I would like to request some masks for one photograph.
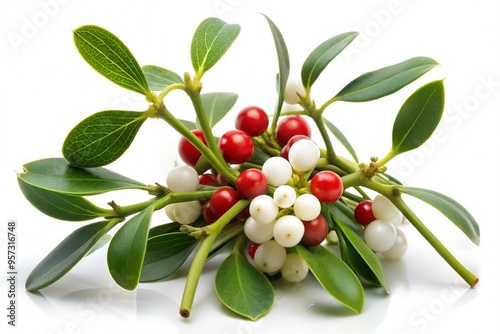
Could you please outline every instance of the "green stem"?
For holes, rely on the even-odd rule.
[[[225,226],[240,212],[249,204],[250,200],[240,200],[215,222],[211,225],[210,225],[205,229],[206,235],[202,241],[198,250],[194,258],[187,276],[183,295],[180,307],[180,315],[185,318],[189,317],[194,300],[194,298],[198,283],[205,263],[215,240]]]
[[[233,184],[236,182],[237,174],[233,169],[229,168],[219,150],[217,142],[214,136],[203,105],[200,94],[202,85],[196,78],[192,80],[187,73],[184,80],[186,89],[185,90],[191,101],[196,113],[199,124],[203,133],[209,149],[212,153],[213,157],[220,162],[212,166],[225,177],[229,182]]]
[[[122,218],[139,212],[153,204],[154,204],[154,211],[158,210],[164,207],[169,204],[198,200],[206,200],[210,198],[217,189],[213,190],[206,190],[191,192],[170,192],[165,195],[161,197],[157,197],[146,201],[125,206],[121,206],[112,201],[108,203],[113,209],[114,214],[113,216]]]
[[[377,183],[371,180],[365,178],[364,186],[378,192],[391,200],[394,204],[401,212],[412,224],[417,230],[453,269],[472,287],[478,282],[478,278],[462,265],[441,242],[427,227],[409,207],[402,198],[397,186],[386,185]]]
[[[164,120],[190,142],[196,147],[213,167],[227,179],[231,182],[234,183],[236,179],[235,175],[229,167],[223,162],[222,158],[218,158],[216,154],[218,150],[213,151],[208,147],[185,126],[176,118],[165,107],[158,111],[156,116],[159,118]]]
[[[433,247],[450,266],[472,287],[476,285],[478,281],[478,278],[462,265],[440,241],[423,223],[407,205],[402,199],[400,195],[396,197],[393,197],[393,202],[403,214],[413,225],[419,232]]]

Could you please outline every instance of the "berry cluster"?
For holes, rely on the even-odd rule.
[[[280,155],[270,157],[259,167],[250,167],[243,165],[252,158],[254,150],[253,138],[265,134],[270,120],[264,110],[254,105],[241,110],[236,117],[235,128],[225,132],[218,141],[218,148],[226,163],[240,170],[234,186],[217,172],[205,172],[198,176],[195,168],[202,154],[184,136],[179,140],[179,155],[186,165],[176,167],[167,176],[167,185],[172,192],[186,192],[195,191],[199,185],[205,186],[218,187],[209,200],[184,202],[167,205],[165,209],[169,218],[182,224],[190,224],[196,221],[201,215],[207,224],[212,224],[237,203],[242,198],[251,199],[249,206],[233,219],[244,221],[244,232],[249,241],[248,250],[249,259],[261,271],[272,275],[281,272],[282,277],[288,281],[297,282],[306,277],[308,266],[302,258],[293,252],[293,247],[299,244],[310,247],[321,244],[329,233],[329,227],[325,218],[321,213],[322,203],[332,203],[340,198],[344,189],[340,176],[331,171],[314,171],[320,159],[320,150],[316,143],[310,139],[311,131],[309,124],[302,116],[296,115],[286,116],[279,122],[274,138],[280,148]],[[206,144],[202,131],[197,129],[191,132]]]
[[[368,200],[363,201],[358,204],[354,211],[355,218],[358,223],[364,226],[364,240],[371,249],[376,252],[382,253],[384,257],[393,260],[397,260],[403,257],[407,249],[407,240],[405,235],[399,227],[404,220],[404,217],[398,209],[384,196],[379,194],[372,201]]]

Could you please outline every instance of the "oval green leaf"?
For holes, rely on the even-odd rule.
[[[380,260],[359,235],[352,231],[349,227],[345,225],[339,220],[335,219],[339,234],[339,241],[343,250],[342,255],[346,257],[351,265],[351,268],[359,275],[368,281],[383,287],[388,294],[389,290],[387,282]]]
[[[189,256],[197,244],[199,240],[196,239],[183,232],[170,232],[170,233],[158,235],[148,238],[145,256],[141,273],[140,282],[151,282],[161,280],[166,278],[175,272],[185,261]]]
[[[358,36],[359,32],[347,32],[333,37],[325,41],[315,48],[305,61],[302,67],[301,75],[302,83],[306,89],[311,87],[328,64],[339,54]]]
[[[143,265],[148,237],[148,233],[151,219],[154,211],[153,206],[149,206],[128,221],[116,232],[111,241],[108,249],[107,260],[109,271],[116,283],[125,289],[130,290],[134,290],[138,285]]]
[[[192,64],[198,78],[199,80],[204,73],[214,66],[227,51],[240,33],[240,26],[236,24],[229,24],[217,18],[213,17],[212,18],[208,18],[201,22],[194,34],[191,45],[191,56]]]
[[[267,21],[271,30],[278,58],[278,66],[279,70],[277,78],[278,96],[278,101],[276,106],[275,123],[278,118],[284,101],[285,90],[289,76],[290,72],[290,63],[288,50],[284,39],[282,34],[278,28],[270,18],[263,14],[262,14]]]
[[[461,230],[474,244],[479,245],[480,243],[480,229],[478,223],[470,213],[459,203],[455,200],[447,196],[432,190],[412,187],[401,187],[399,188],[402,192],[417,198],[423,201],[437,209],[443,214]]]
[[[113,210],[106,210],[98,207],[86,199],[80,196],[76,196],[68,195],[37,187],[27,183],[18,177],[18,184],[25,198],[37,209],[43,213],[53,218],[68,221],[84,221],[108,216],[113,214]]]
[[[333,98],[338,101],[357,102],[362,102],[374,100],[391,94],[399,90],[412,82],[433,68],[439,65],[435,60],[425,57],[415,57],[394,65],[386,67],[370,72],[364,74],[355,79],[348,84]]]
[[[75,266],[81,259],[87,255],[92,248],[118,221],[113,220],[94,223],[86,225],[74,231],[60,243],[35,267],[28,277],[25,284],[27,290],[33,292],[44,288],[52,284],[61,278]]]
[[[25,172],[18,175],[19,178],[35,187],[69,195],[84,196],[99,194],[111,191],[126,189],[136,189],[147,190],[147,186],[141,183],[102,167],[84,169],[76,167],[72,167],[64,158],[49,158],[26,163],[23,167]]]
[[[345,262],[321,245],[315,247],[307,248],[297,244],[296,249],[299,254],[305,261],[313,274],[326,291],[341,303],[355,312],[360,313],[364,304],[364,290],[358,278]]]
[[[143,71],[149,86],[152,91],[160,91],[169,86],[175,84],[182,84],[183,80],[178,74],[169,70],[158,66],[152,65],[147,65],[142,67],[142,71]]]
[[[63,145],[63,157],[74,166],[86,168],[99,167],[109,164],[119,158],[130,146],[142,124],[147,119],[143,112],[115,110],[108,110],[96,113],[88,117],[75,126],[70,132],[66,138]]]
[[[356,153],[354,149],[348,140],[342,132],[331,122],[327,119],[323,117],[323,121],[325,125],[329,130],[335,137],[346,149],[351,155],[356,162],[358,162],[358,158]]]
[[[398,113],[393,126],[391,155],[395,156],[404,152],[417,148],[425,142],[432,134],[440,122],[443,113],[445,100],[444,93],[444,87],[442,79],[426,84],[413,93],[405,102]]]
[[[78,50],[87,63],[93,67],[99,73],[111,81],[120,86],[144,95],[149,95],[150,93],[147,81],[144,74],[135,58],[125,44],[114,35],[108,31],[100,27],[92,25],[86,25],[74,30],[74,41]]]
[[[248,262],[240,253],[232,252],[222,263],[217,272],[215,279],[215,290],[219,299],[227,308],[240,315],[249,319],[255,320],[266,314],[270,309],[274,300],[274,291],[272,285],[262,272],[261,272]]]
[[[233,93],[218,92],[216,93],[207,93],[200,96],[208,122],[211,128],[212,128],[230,111],[237,101],[238,95]],[[196,128],[202,128],[197,119]]]

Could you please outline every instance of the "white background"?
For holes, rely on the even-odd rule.
[[[330,332],[341,333],[435,333],[500,332],[499,301],[500,253],[498,207],[499,130],[500,54],[500,3],[496,1],[467,1],[439,2],[432,0],[410,1],[267,1],[230,0],[186,1],[114,1],[0,0],[0,128],[2,204],[0,213],[2,268],[6,267],[6,224],[11,219],[17,220],[18,236],[17,328],[7,326],[7,284],[3,278],[0,292],[2,332],[15,333],[98,333],[110,332],[187,333],[211,332],[224,333]],[[274,80],[277,66],[271,34],[259,12],[268,15],[282,31],[290,52],[293,76],[299,77],[301,64],[311,50],[330,36],[354,30],[362,33],[347,51],[333,61],[317,82],[312,95],[320,103],[332,96],[349,81],[362,73],[418,56],[432,57],[442,65],[391,97],[363,104],[337,103],[326,114],[348,137],[364,162],[371,156],[383,156],[390,147],[392,121],[400,106],[412,91],[430,80],[445,78],[447,97],[445,114],[436,134],[423,148],[400,157],[389,164],[389,171],[409,185],[430,188],[449,195],[465,205],[478,221],[482,232],[481,247],[476,247],[439,213],[415,201],[411,203],[419,215],[463,264],[480,277],[480,283],[471,290],[410,225],[402,227],[409,238],[409,249],[404,259],[396,263],[384,262],[392,294],[386,296],[378,289],[368,287],[364,311],[356,316],[326,294],[312,278],[298,285],[276,284],[276,301],[270,313],[256,322],[242,320],[226,310],[215,297],[213,282],[218,260],[209,262],[201,280],[191,318],[181,319],[178,313],[186,269],[165,283],[141,284],[135,292],[124,291],[115,285],[107,272],[104,248],[83,260],[65,278],[36,294],[26,293],[23,288],[26,277],[36,264],[68,234],[81,224],[53,220],[34,210],[18,191],[15,174],[28,161],[61,155],[60,149],[67,133],[76,123],[94,112],[107,109],[143,110],[146,105],[142,98],[111,83],[92,70],[80,57],[73,44],[71,30],[85,24],[98,24],[119,36],[133,52],[141,65],[155,64],[180,73],[192,71],[189,55],[190,39],[198,23],[210,15],[242,25],[242,32],[232,48],[204,78],[204,91],[236,91],[240,97],[234,110],[216,131],[233,127],[231,115],[247,104],[256,104],[272,112],[275,100]],[[109,168],[145,183],[163,182],[176,157],[177,135],[160,120],[151,120],[145,124],[129,151]],[[193,113],[183,96],[175,94],[166,99],[170,109],[181,118],[193,119]],[[103,204],[111,199],[132,200],[116,196],[103,198]],[[164,222],[164,217],[159,214],[154,217],[155,224]]]

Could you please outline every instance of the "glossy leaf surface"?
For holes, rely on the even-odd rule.
[[[128,149],[146,118],[142,112],[117,110],[109,110],[96,113],[88,117],[75,126],[67,136],[63,145],[63,155],[68,162],[75,166],[84,168],[99,167],[109,164],[117,159]]]
[[[108,248],[107,259],[108,267],[111,275],[117,284],[128,290],[134,290],[138,285],[141,274],[146,248],[150,223],[153,212],[153,207],[149,206],[126,222],[116,233],[113,237]]]
[[[412,82],[433,68],[439,65],[435,60],[424,57],[415,57],[394,65],[386,67],[363,74],[349,83],[336,95],[335,100],[339,101],[358,102],[363,102],[377,99],[391,94],[399,90]]]
[[[401,191],[425,202],[437,209],[443,214],[461,230],[474,244],[479,245],[480,243],[480,229],[478,223],[470,213],[459,203],[455,200],[445,195],[435,191],[427,189],[411,187],[401,187]]]
[[[340,302],[357,313],[360,313],[364,304],[364,293],[363,288],[358,278],[345,262],[321,245],[315,247],[309,248],[298,245],[296,247],[297,251],[305,261],[316,278],[326,291]]]
[[[27,163],[22,167],[26,171],[18,175],[23,181],[37,187],[52,191],[70,195],[78,195],[82,196],[99,194],[111,191],[125,189],[147,189],[146,185],[126,177],[103,167],[91,168],[86,169],[73,167],[63,158],[48,158]]]
[[[116,84],[130,90],[146,95],[150,93],[147,81],[141,68],[131,52],[123,42],[110,32],[100,27],[92,25],[86,25],[74,30],[74,41],[78,50],[87,63],[93,67],[98,72]]]
[[[27,278],[25,286],[28,291],[37,291],[51,285],[62,277],[74,267],[92,248],[116,223],[116,221],[104,221],[86,225],[74,231],[67,237],[42,260],[33,270]]]
[[[148,282],[157,281],[166,278],[176,271],[185,261],[189,256],[199,241],[183,232],[170,232],[165,234],[156,235],[152,237],[148,238],[146,251],[142,268],[140,282]]]
[[[290,61],[287,47],[284,39],[282,34],[278,28],[275,24],[270,18],[265,15],[263,15],[267,21],[271,30],[278,58],[278,66],[279,70],[277,79],[278,87],[278,100],[276,108],[276,112],[280,112],[284,101],[285,91],[290,72]]]
[[[233,252],[223,261],[218,270],[215,279],[215,289],[219,298],[224,305],[234,312],[244,317],[255,320],[267,313],[273,304],[274,296],[274,291],[272,285],[262,272],[261,272],[248,262],[241,254]]]
[[[238,95],[233,93],[218,92],[216,93],[211,93],[201,94],[201,98],[202,102],[210,127],[214,127],[231,109],[237,101]],[[196,125],[197,128],[201,128],[198,122]]]
[[[303,64],[301,74],[302,82],[303,86],[307,88],[312,86],[322,72],[335,57],[339,54],[360,34],[356,32],[347,32],[331,38],[322,43],[312,51]]]
[[[191,58],[193,67],[196,72],[197,76],[201,77],[204,73],[214,66],[227,51],[239,34],[240,30],[240,26],[235,24],[229,24],[217,18],[214,17],[206,19],[199,25],[194,34],[191,46]]]
[[[444,109],[445,98],[443,81],[439,80],[426,84],[413,93],[405,102],[401,108],[394,122],[392,136],[392,147],[391,151],[394,156],[401,153],[417,148],[425,142],[432,134],[440,122]]]
[[[106,210],[98,207],[86,199],[80,196],[76,196],[68,195],[40,188],[27,183],[20,178],[18,178],[18,184],[25,198],[37,209],[48,216],[58,219],[68,221],[84,221],[107,216],[114,213],[110,210]]]
[[[160,91],[169,86],[173,84],[179,84],[183,83],[183,79],[176,73],[167,69],[158,66],[152,65],[147,65],[142,67],[142,68],[150,89],[153,91]]]

